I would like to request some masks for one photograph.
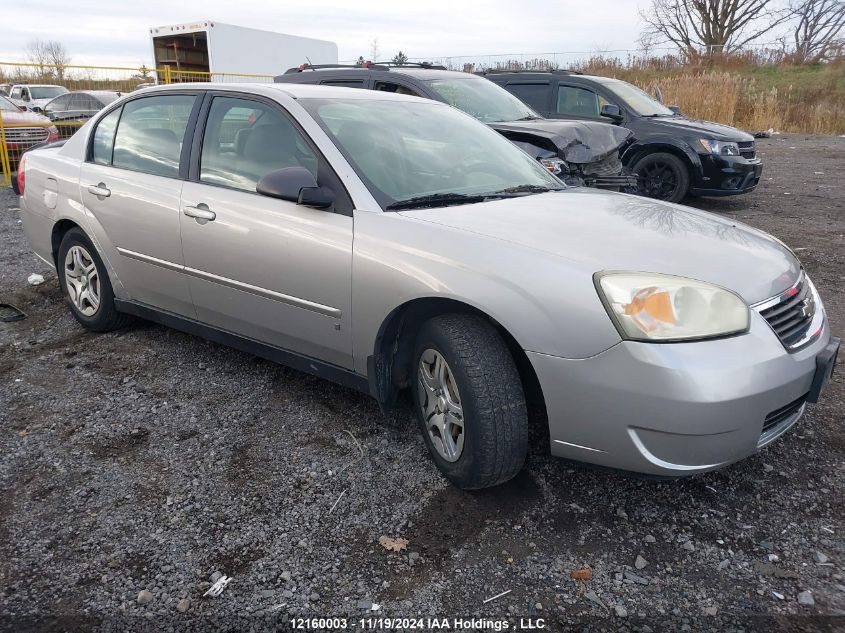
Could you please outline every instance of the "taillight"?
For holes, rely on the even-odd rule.
[[[60,135],[57,126],[50,126],[48,129],[48,135],[47,142],[51,142],[56,141],[60,139]]]
[[[20,197],[24,195],[25,181],[25,173],[26,153],[21,158],[18,165],[17,178],[18,188]]]

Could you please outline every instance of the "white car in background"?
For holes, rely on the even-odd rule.
[[[46,104],[53,99],[68,92],[67,88],[58,85],[38,84],[16,84],[11,86],[9,97],[18,105],[22,105],[36,112],[41,112]]]

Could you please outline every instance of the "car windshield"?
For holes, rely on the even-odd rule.
[[[522,195],[565,188],[563,184],[536,161],[491,129],[455,109],[431,102],[358,99],[299,99],[300,103],[331,137],[383,208],[408,208],[477,202],[488,197]]]
[[[0,96],[0,111],[18,112],[18,107],[13,103],[4,97]]]
[[[533,110],[500,86],[482,78],[470,76],[464,77],[430,80],[428,85],[449,104],[486,123],[497,122],[506,122],[539,118]]]
[[[69,91],[65,88],[60,86],[33,86],[29,88],[31,99],[51,99]]]
[[[674,112],[659,102],[641,89],[629,83],[618,80],[606,80],[602,82],[608,89],[612,91],[632,110],[640,116],[649,117],[654,117],[675,116]]]

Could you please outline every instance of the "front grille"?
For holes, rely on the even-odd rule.
[[[806,400],[807,394],[786,405],[769,413],[766,417],[763,426],[761,435],[765,435],[793,416],[800,411]]]
[[[768,323],[788,350],[793,350],[805,343],[816,312],[817,306],[809,281],[802,271],[797,283],[792,287],[777,297],[760,304],[756,308],[760,314]]]
[[[738,144],[741,156],[747,159],[752,159],[756,157],[755,141],[748,141],[746,142],[739,142]]]
[[[48,137],[49,133],[47,127],[4,127],[4,133],[6,142],[10,144],[33,144],[45,141]]]

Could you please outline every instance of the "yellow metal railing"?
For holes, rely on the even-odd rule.
[[[101,90],[128,93],[148,85],[204,82],[219,83],[272,83],[273,75],[242,73],[180,70],[167,65],[159,68],[111,66],[56,65],[0,61],[0,86],[20,84],[45,84],[62,86],[71,91],[88,91]],[[35,141],[21,140],[21,134],[11,131],[17,128],[55,129],[47,135],[51,138],[68,138],[84,124],[84,120],[51,122],[46,117],[40,122],[15,123],[8,120],[4,123],[0,112],[0,186],[10,186],[12,175],[16,170],[21,156]]]

